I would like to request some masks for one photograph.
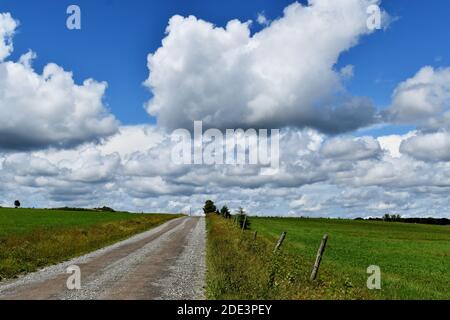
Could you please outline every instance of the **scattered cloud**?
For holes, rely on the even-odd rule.
[[[353,78],[354,74],[354,66],[352,65],[347,65],[340,69],[340,73],[341,77],[345,80],[349,80],[349,79]]]
[[[13,52],[13,47],[12,38],[18,25],[17,21],[13,19],[10,13],[0,13],[0,62],[9,56]]]
[[[264,12],[258,14],[257,19],[258,24],[259,24],[266,27],[267,26],[269,25],[271,21],[265,16]]]

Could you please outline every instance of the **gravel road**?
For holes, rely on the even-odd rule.
[[[0,299],[26,300],[132,300],[141,299],[146,300],[169,299],[204,299],[203,292],[205,268],[205,219],[198,217],[185,217],[170,221],[156,228],[113,245],[61,264],[45,268],[37,272],[29,274],[13,281],[5,282],[0,284]],[[81,273],[81,288],[72,290],[67,289],[67,281],[72,274],[67,273],[68,266],[79,266]]]

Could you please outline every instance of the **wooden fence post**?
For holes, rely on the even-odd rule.
[[[255,231],[253,237],[254,242],[257,238],[257,231]]]
[[[317,253],[316,259],[311,275],[310,280],[313,281],[316,279],[320,266],[323,254],[325,250],[328,239],[328,235],[324,235],[321,244]]]
[[[247,220],[247,216],[245,216],[242,228],[242,234],[244,232],[246,225]]]
[[[274,253],[278,251],[277,250],[281,247],[282,244],[285,239],[287,233],[285,232],[283,232],[280,237],[274,250]]]

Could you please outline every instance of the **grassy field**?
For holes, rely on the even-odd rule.
[[[260,218],[250,218],[252,230],[245,232],[243,236],[235,225],[230,221],[217,216],[212,216],[207,219],[208,235],[208,251],[207,296],[211,299],[450,299],[450,227],[395,223],[322,219]],[[324,234],[329,234],[329,241],[326,249],[317,281],[310,283],[309,278],[318,248]],[[382,290],[368,290],[366,284],[368,276],[366,268],[371,265],[378,265],[381,269]],[[286,240],[280,252],[276,254],[271,253],[282,231],[287,231]],[[258,230],[258,240],[252,241],[252,235],[254,230]]]
[[[181,215],[173,215],[153,214],[149,215],[121,213],[85,212],[0,208],[0,280],[14,277],[22,273],[35,271],[39,268],[67,260],[103,247],[157,226]]]

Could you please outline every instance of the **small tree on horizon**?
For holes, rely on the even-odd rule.
[[[19,200],[15,200],[14,204],[15,208],[19,208],[21,205],[20,201]]]
[[[237,211],[237,218],[238,224],[241,229],[244,228],[244,230],[250,229],[250,222],[248,217],[245,211],[241,206]],[[245,221],[245,225],[244,227],[244,223]]]
[[[385,214],[382,219],[385,221],[390,222],[395,221],[393,222],[400,221],[402,220],[401,215],[397,214],[398,215],[394,214]]]
[[[205,207],[204,205],[203,210],[205,214],[214,213],[218,210],[217,209],[213,201],[211,200],[207,200],[205,203]]]
[[[226,205],[224,205],[220,211],[221,215],[226,219],[227,219],[231,218],[231,214],[230,211]]]

